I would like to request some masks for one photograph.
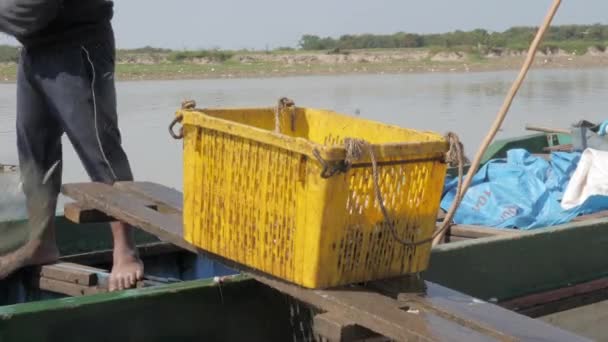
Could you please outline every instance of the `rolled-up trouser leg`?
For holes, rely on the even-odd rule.
[[[52,110],[75,149],[92,181],[112,184],[116,181],[131,181],[133,177],[128,159],[121,145],[121,136],[118,126],[116,103],[116,93],[114,81],[114,46],[113,39],[108,38],[95,43],[79,46],[67,47],[61,51],[61,58],[50,59],[53,63],[47,63],[46,74],[53,77],[46,77],[42,74],[38,75],[38,82],[46,95]]]

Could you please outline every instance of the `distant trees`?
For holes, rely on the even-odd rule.
[[[388,35],[363,34],[359,35],[344,35],[338,38],[326,37],[321,37],[314,35],[303,35],[299,42],[299,47],[304,50],[356,49],[387,48],[442,47],[446,48],[467,46],[478,48],[525,48],[535,36],[537,27],[513,27],[503,32],[489,32],[483,29],[477,29],[470,31],[463,31],[459,30],[440,34],[419,34],[400,32]],[[582,42],[588,45],[605,45],[608,41],[608,25],[596,24],[592,25],[565,25],[552,27],[545,38],[545,42],[552,44],[563,42]]]
[[[300,39],[299,46],[303,47],[307,50],[322,50],[331,49],[336,47],[335,41],[331,38],[327,37],[328,38],[321,38],[315,35],[305,35]]]
[[[366,34],[353,35],[349,34],[336,38],[313,35],[303,35],[298,43],[298,47],[303,50],[326,50],[330,53],[346,53],[350,50],[360,49],[401,48],[457,49],[464,52],[486,53],[495,49],[507,48],[517,50],[526,50],[536,33],[537,27],[511,27],[503,32],[492,32],[482,29],[467,31],[458,30],[451,32],[436,34],[421,34],[402,32],[384,35]],[[598,23],[591,25],[564,25],[551,27],[544,40],[542,47],[545,51],[560,49],[578,54],[584,54],[591,46],[604,51],[608,45],[608,25]],[[239,52],[216,49],[192,51],[180,51],[146,46],[138,49],[121,49],[117,51],[118,59],[138,55],[159,56],[173,62],[185,62],[195,59],[206,59],[217,62],[224,62],[230,59]],[[0,63],[17,62],[20,54],[18,46],[0,45]],[[292,47],[278,47],[276,51],[292,51]]]

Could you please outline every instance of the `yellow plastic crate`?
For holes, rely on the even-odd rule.
[[[315,157],[314,150],[330,164],[340,163],[345,157],[344,138],[364,139],[372,145],[379,166],[380,186],[387,209],[400,237],[411,242],[430,238],[434,230],[446,169],[443,157],[449,146],[442,135],[396,127],[324,110],[293,107],[282,111],[280,118],[280,134],[275,129],[276,108],[196,109],[177,111],[182,118],[184,141],[184,236],[187,241],[205,250],[249,267],[308,288],[323,288],[420,272],[428,267],[431,243],[415,247],[405,247],[392,237],[375,197],[370,160],[367,156],[345,173],[338,173],[328,178],[321,177],[322,163]]]

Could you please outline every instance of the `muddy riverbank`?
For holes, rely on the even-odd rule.
[[[192,79],[254,78],[297,76],[356,74],[388,74],[498,71],[519,69],[525,57],[525,51],[503,50],[494,50],[483,54],[454,51],[436,51],[429,49],[380,49],[376,50],[328,51],[311,52],[307,51],[261,52],[237,52],[225,60],[218,60],[211,57],[198,57],[194,54],[178,61],[172,60],[165,53],[119,54],[117,61],[117,80],[169,80]],[[576,69],[608,67],[608,50],[603,51],[596,48],[591,48],[584,54],[571,53],[561,50],[547,50],[538,52],[534,68],[564,69]],[[16,65],[12,63],[0,64],[0,81],[14,82],[16,73]]]

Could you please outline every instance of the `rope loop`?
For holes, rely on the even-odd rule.
[[[322,166],[321,178],[329,178],[338,173],[346,173],[351,169],[354,162],[361,160],[366,152],[369,154],[372,165],[372,177],[375,197],[384,218],[385,223],[388,227],[393,238],[399,243],[406,247],[415,247],[431,243],[447,229],[451,226],[452,222],[447,220],[443,222],[439,230],[436,231],[431,238],[420,241],[408,241],[400,237],[395,226],[395,221],[391,218],[383,197],[380,186],[380,174],[378,168],[378,164],[373,146],[366,141],[361,139],[346,138],[344,142],[346,153],[345,159],[332,165],[322,158],[318,150],[314,149],[313,154]],[[458,137],[454,132],[448,132],[445,137],[449,144],[449,149],[445,157],[446,163],[452,163],[458,165],[458,175],[457,198],[462,197],[462,188],[464,172],[464,165],[465,159],[463,146]],[[449,211],[454,211],[457,209],[453,206]]]
[[[196,102],[193,100],[184,100],[183,102],[182,100],[181,106],[182,110],[191,110],[196,108]]]
[[[179,113],[172,121],[169,126],[169,132],[172,137],[177,140],[183,139],[184,136],[183,131],[183,127],[180,127],[179,132],[175,132],[174,128],[177,123],[181,123],[183,120],[183,115]],[[192,110],[196,108],[196,102],[193,100],[184,100],[181,104],[181,109],[184,110]]]
[[[181,123],[183,120],[183,115],[177,115],[172,121],[169,126],[169,132],[172,137],[177,140],[181,140],[184,136],[183,131],[183,127],[180,127],[179,132],[176,133],[174,130],[174,126],[178,123]]]
[[[275,133],[281,133],[280,116],[284,109],[289,108],[290,110],[290,116],[291,128],[292,132],[295,131],[295,102],[287,97],[283,97],[279,99],[275,112]]]

